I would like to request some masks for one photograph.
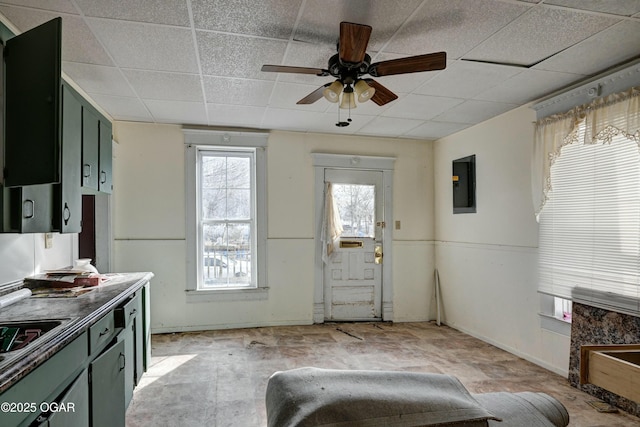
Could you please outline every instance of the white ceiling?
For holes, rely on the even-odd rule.
[[[20,33],[60,15],[63,20],[63,71],[115,120],[287,130],[428,139],[440,138],[539,98],[640,55],[640,0],[369,0],[0,0],[0,12]],[[335,53],[340,20],[372,25],[373,30],[368,49],[372,62],[445,50],[449,58],[446,70],[376,78],[380,83],[399,95],[399,99],[380,107],[368,101],[351,112],[352,122],[349,127],[336,127],[338,107],[322,99],[311,105],[296,105],[297,101],[333,78],[260,72],[262,64],[327,68],[327,59]],[[341,110],[341,120],[346,120],[346,110]]]

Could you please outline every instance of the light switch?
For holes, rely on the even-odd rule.
[[[401,228],[401,222],[400,220],[396,220],[395,223],[395,228],[396,230],[400,230]]]

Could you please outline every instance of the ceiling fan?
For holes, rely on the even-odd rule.
[[[309,74],[320,76],[332,76],[337,79],[333,82],[325,84],[297,102],[297,104],[312,104],[324,96],[329,101],[335,103],[340,102],[340,108],[347,109],[356,108],[356,96],[359,103],[370,99],[379,106],[386,104],[398,98],[394,93],[376,81],[370,78],[361,78],[366,74],[375,77],[445,69],[446,65],[446,52],[439,52],[371,63],[371,58],[366,52],[367,47],[372,30],[371,26],[341,21],[338,45],[338,52],[329,59],[327,69],[277,65],[263,65],[261,71],[270,72]],[[338,122],[336,126],[347,126],[348,122]]]

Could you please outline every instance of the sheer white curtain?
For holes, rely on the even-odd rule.
[[[622,135],[634,140],[640,145],[640,87],[636,87],[623,92],[615,94],[596,100],[589,104],[576,107],[567,112],[550,116],[537,121],[535,125],[533,154],[532,161],[532,195],[536,218],[539,219],[539,215],[547,200],[552,187],[551,178],[551,167],[560,155],[562,147],[568,144],[579,143],[587,144],[602,143],[610,143],[613,137],[617,135]],[[583,131],[579,131],[582,123],[584,123]]]
[[[343,228],[339,213],[338,207],[334,200],[332,183],[326,182],[325,187],[324,214],[321,238],[323,245],[323,253],[322,258],[325,263],[329,263],[332,254],[338,243],[339,239],[343,232]]]

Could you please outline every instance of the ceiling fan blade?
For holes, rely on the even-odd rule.
[[[438,70],[446,68],[446,52],[438,52],[434,53],[408,57],[379,62],[372,64],[369,68],[368,73],[372,76],[377,77],[391,75]]]
[[[371,26],[347,22],[340,22],[339,54],[340,62],[348,64],[360,64],[364,60],[369,39],[371,34],[372,28]]]
[[[375,92],[371,100],[379,106],[384,105],[398,98],[398,96],[382,85],[376,81],[372,79],[365,79],[368,85],[374,88]]]
[[[302,67],[293,66],[271,65],[263,65],[260,71],[267,72],[295,73],[300,74],[308,74],[320,76],[328,76],[329,74],[327,70],[322,69],[318,68]]]
[[[318,88],[318,89],[312,92],[308,95],[297,102],[298,105],[302,105],[311,104],[323,97],[323,93],[324,89],[330,85],[332,83],[328,83]]]

